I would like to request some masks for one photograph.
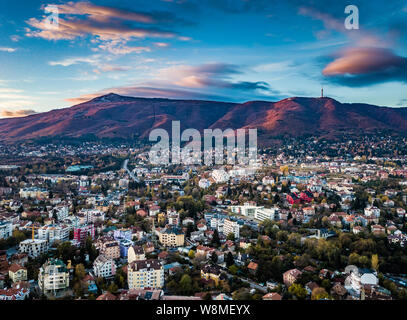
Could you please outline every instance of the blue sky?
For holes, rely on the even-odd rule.
[[[0,117],[20,116],[69,106],[109,92],[132,96],[233,101],[264,100],[274,101],[293,96],[318,96],[322,85],[326,94],[343,102],[361,102],[396,107],[407,106],[407,0],[378,1],[372,0],[345,1],[335,0],[307,1],[259,0],[136,0],[50,1],[23,0],[17,1],[1,1],[0,9]],[[351,3],[359,8],[359,29],[345,29],[345,7]],[[58,26],[50,18],[56,7],[58,14]]]

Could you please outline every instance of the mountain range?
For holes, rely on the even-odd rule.
[[[364,133],[385,130],[402,134],[407,134],[407,108],[392,108],[356,103],[341,103],[329,97],[317,98],[295,97],[276,102],[258,101],[238,103],[192,100],[177,100],[158,98],[146,98],[126,97],[111,93],[71,107],[17,118],[0,119],[0,139],[4,142],[16,142],[41,138],[63,137],[78,138],[91,135],[100,138],[130,138],[146,139],[153,128],[163,128],[170,132],[172,121],[178,120],[181,124],[181,129],[194,128],[202,132],[205,128],[222,129],[257,128],[260,143],[264,143],[278,136],[300,136],[308,134],[319,136],[333,136],[343,133]]]

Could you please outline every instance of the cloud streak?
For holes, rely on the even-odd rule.
[[[41,18],[31,18],[25,22],[30,26],[26,28],[26,36],[51,40],[74,40],[80,38],[92,37],[94,43],[101,42],[97,49],[106,50],[112,53],[117,54],[140,53],[151,49],[141,46],[126,46],[128,41],[150,38],[157,38],[162,39],[175,38],[183,41],[191,39],[177,34],[179,33],[169,30],[163,29],[162,25],[168,25],[185,24],[186,22],[174,16],[172,13],[160,12],[155,11],[150,13],[136,11],[128,9],[120,9],[112,7],[96,5],[89,2],[69,2],[65,4],[51,5],[43,6],[43,10],[47,12],[53,7],[58,8],[58,25],[56,26],[50,24],[47,16],[45,15]]]
[[[23,109],[21,110],[1,110],[0,113],[0,117],[5,118],[10,118],[23,117],[35,114],[37,113],[36,111],[29,109]]]
[[[407,82],[407,58],[397,55],[388,49],[380,48],[369,47],[365,48],[348,48],[338,53],[338,56],[324,68],[323,73],[329,81],[340,84],[350,86],[359,86],[370,85],[382,82],[396,81]]]

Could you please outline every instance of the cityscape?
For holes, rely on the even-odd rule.
[[[269,300],[312,305],[316,300],[337,305],[346,301],[407,301],[407,25],[407,1],[395,0],[385,5],[376,1],[253,0],[55,1],[32,0],[0,3],[0,301],[0,307],[13,300],[33,304],[105,301],[145,303],[156,303],[155,319],[173,315],[186,318],[200,310],[202,315],[249,315],[256,303],[269,308]]]

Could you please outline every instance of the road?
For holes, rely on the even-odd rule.
[[[246,283],[249,283],[251,289],[256,289],[265,293],[267,293],[267,287],[262,286],[250,280],[237,276],[239,279]],[[228,273],[226,273],[226,274],[228,278],[232,278],[236,276],[234,276]]]
[[[139,179],[128,169],[128,165],[129,159],[126,159],[123,164],[123,169],[129,174],[130,178],[134,180],[134,181],[138,183],[139,181]]]

